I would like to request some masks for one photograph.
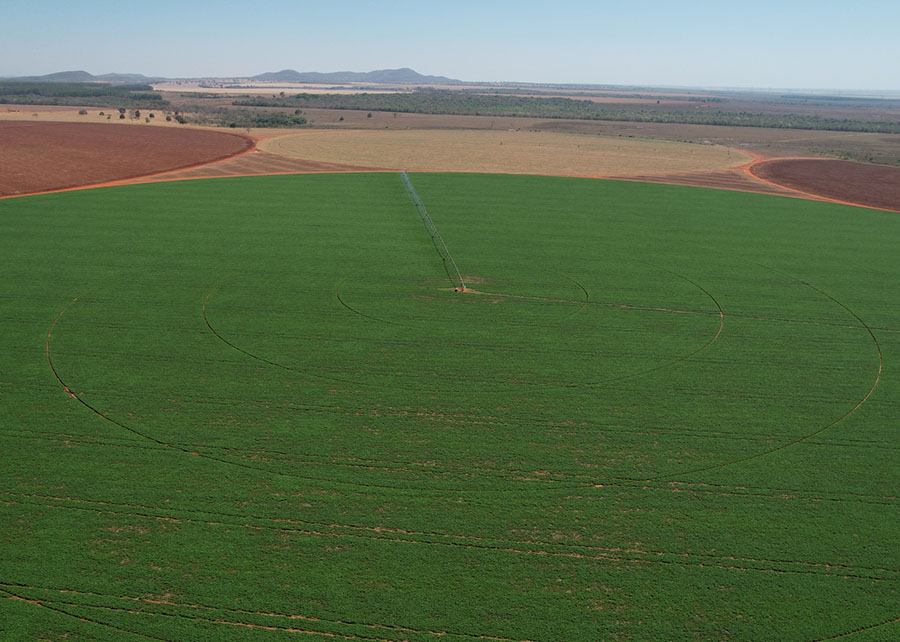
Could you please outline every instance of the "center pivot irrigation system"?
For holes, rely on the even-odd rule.
[[[400,175],[419,213],[435,247],[442,261],[448,277],[457,291],[462,292],[466,290],[466,286],[455,262],[449,252],[443,240],[416,191],[405,169]]]

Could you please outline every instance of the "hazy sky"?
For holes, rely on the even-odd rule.
[[[475,81],[514,81],[701,86],[900,90],[900,0],[784,0],[698,1],[620,0],[519,2],[399,0],[389,2],[335,1],[199,1],[104,2],[88,0],[0,0],[0,76],[37,75],[66,70],[85,70],[95,74],[123,72],[172,77],[244,76],[290,68],[300,71],[363,71],[410,66],[419,72]]]

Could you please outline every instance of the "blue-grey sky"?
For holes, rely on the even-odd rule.
[[[425,0],[307,2],[303,1],[157,0],[150,2],[115,2],[88,0],[0,0],[0,76],[33,75],[80,69],[96,74],[122,72],[173,77],[244,76],[290,68],[300,71],[363,71],[410,66],[420,72],[474,81],[514,81],[736,87],[900,90],[900,0],[717,0],[644,0],[472,1],[432,2]]]

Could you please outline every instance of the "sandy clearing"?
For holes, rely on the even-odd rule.
[[[258,146],[262,150],[283,156],[345,165],[400,168],[416,171],[476,172],[586,176],[616,176],[723,169],[743,165],[753,160],[752,156],[736,150],[722,147],[671,142],[559,133],[526,131],[456,131],[422,130],[384,131],[357,130],[353,131],[311,131],[264,140]]]

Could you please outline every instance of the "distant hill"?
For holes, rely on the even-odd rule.
[[[167,79],[160,77],[147,77],[141,74],[131,74],[109,73],[104,75],[95,76],[95,80],[103,82],[134,84],[147,84],[157,82],[161,82]]]
[[[300,72],[289,69],[276,72],[270,72],[253,76],[250,80],[261,81],[332,84],[353,83],[394,84],[461,84],[461,81],[441,76],[422,75],[409,68],[400,68],[361,72],[344,71],[327,73],[313,72]],[[110,73],[97,75],[81,70],[60,72],[39,76],[25,76],[6,79],[14,81],[59,83],[96,82],[116,84],[149,84],[167,80],[162,77],[149,77],[139,74]]]
[[[263,81],[330,84],[353,83],[396,84],[459,84],[461,81],[441,76],[422,75],[409,68],[379,70],[368,72],[354,72],[346,71],[325,73],[315,72],[299,72],[289,69],[276,72],[269,72],[253,76],[250,80]]]
[[[96,76],[88,72],[87,71],[70,71],[60,72],[39,76],[16,77],[12,80],[32,82],[68,83],[81,82],[102,82],[118,84],[145,84],[162,81],[164,78],[152,77],[147,77],[140,74],[126,74],[110,73]]]

